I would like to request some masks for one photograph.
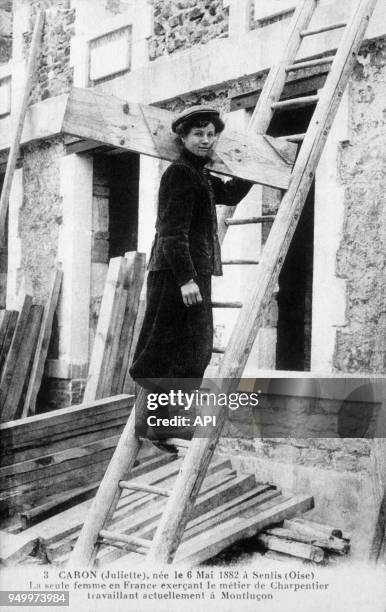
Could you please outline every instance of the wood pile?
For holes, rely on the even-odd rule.
[[[0,425],[1,446],[0,455],[0,511],[8,524],[17,521],[23,526],[27,526],[66,504],[73,503],[93,495],[115,449],[118,440],[130,413],[134,398],[126,395],[120,395],[115,397],[61,409],[5,423]]]
[[[269,484],[256,482],[254,475],[238,475],[227,458],[215,457],[210,465],[181,544],[177,552],[176,560],[186,565],[194,565],[209,559],[241,538],[254,536],[264,528],[295,516],[312,508],[313,500],[311,496],[293,497],[283,496],[277,488]],[[122,542],[113,544],[107,539],[102,542],[97,557],[97,566],[117,564],[137,564],[143,560],[166,503],[166,498],[151,492],[124,489],[108,530],[122,534]],[[73,548],[92,501],[87,499],[14,535],[16,539],[12,545],[7,541],[4,554],[0,554],[3,564],[25,563],[30,550],[37,554],[36,561],[61,565],[66,563]],[[150,443],[144,443],[139,456],[139,465],[130,473],[130,478],[141,483],[171,489],[182,464],[182,458],[157,451]],[[138,538],[138,544],[124,542],[133,534]]]
[[[336,562],[340,558],[349,554],[350,548],[350,538],[339,529],[301,517],[297,517],[290,520],[284,520],[281,526],[277,526],[265,530],[257,536],[257,541],[262,548],[268,551],[265,556],[272,558],[289,562],[295,559],[326,565]]]
[[[131,252],[122,257],[117,257],[110,260],[109,266],[90,363],[84,397],[84,401],[87,402],[125,392],[132,387],[132,381],[127,371],[132,351],[134,331],[145,272],[146,255],[142,253]]]
[[[49,297],[45,306],[33,304],[32,296],[26,295],[19,313],[15,311],[3,311],[0,320],[0,416],[1,422],[17,419],[35,412],[36,400],[43,376],[45,362],[52,330],[53,317],[58,301],[62,277],[62,273],[58,268],[55,272]]]

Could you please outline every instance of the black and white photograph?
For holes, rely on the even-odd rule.
[[[386,602],[386,4],[381,0],[0,0],[0,610],[66,609],[89,612],[195,612],[199,610],[269,612],[385,612]]]

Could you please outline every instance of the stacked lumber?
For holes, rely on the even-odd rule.
[[[136,321],[141,291],[144,279],[146,258],[145,254],[135,252],[131,252],[122,257],[112,258],[110,262],[100,311],[84,396],[84,401],[88,402],[120,393],[128,386],[129,375],[127,371],[131,352],[134,326]]]
[[[206,475],[177,555],[176,562],[192,566],[209,559],[240,539],[253,536],[264,528],[308,510],[314,505],[311,496],[295,497],[283,496],[278,488],[266,483],[257,483],[254,474],[237,474],[229,460],[218,456],[213,459]],[[96,562],[98,567],[117,564],[131,565],[142,562],[166,503],[166,498],[156,494],[154,489],[140,491],[135,489],[124,489],[107,531],[101,533],[106,535],[100,544]],[[88,499],[27,529],[17,536],[24,536],[11,547],[12,553],[9,563],[26,563],[28,547],[39,550],[39,558],[56,565],[63,565],[67,562],[92,502]],[[140,463],[129,476],[135,483],[141,472],[140,484],[155,486],[163,490],[172,488],[182,465],[182,458],[165,454],[147,455],[147,464],[152,468],[145,471],[143,453],[155,453],[152,447],[145,443],[139,455]],[[108,533],[122,533],[120,542],[110,542]],[[19,542],[21,554],[14,553]]]
[[[32,296],[26,295],[19,313],[15,311],[3,311],[0,323],[0,396],[1,422],[13,420],[35,412],[36,400],[43,376],[45,362],[52,330],[52,325],[54,313],[57,306],[62,276],[62,272],[56,269],[49,297],[45,306],[33,304]]]
[[[65,504],[72,503],[93,495],[114,451],[119,437],[129,416],[134,398],[126,395],[119,395],[114,397],[85,404],[70,407],[12,421],[0,425],[1,446],[0,455],[0,509],[8,524],[19,520],[25,527]]]
[[[296,558],[302,561],[308,561],[323,565],[336,562],[340,557],[348,555],[350,548],[350,539],[339,529],[301,517],[297,517],[290,520],[284,520],[281,526],[270,528],[257,535],[257,541],[267,552],[267,557],[290,562]]]

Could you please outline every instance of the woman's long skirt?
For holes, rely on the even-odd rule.
[[[184,305],[180,288],[177,284],[170,270],[149,271],[147,282],[147,302],[145,315],[130,371],[132,378],[145,389],[157,391],[183,387],[187,390],[197,388],[200,384],[206,368],[211,358],[213,343],[213,319],[211,303],[211,275],[199,275],[196,280],[203,299],[202,303],[188,307]]]

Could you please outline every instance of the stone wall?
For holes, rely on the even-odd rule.
[[[19,236],[21,240],[21,267],[20,274],[26,274],[27,281],[31,283],[35,299],[39,303],[43,303],[48,297],[51,278],[57,256],[59,231],[62,223],[62,212],[60,191],[60,159],[64,154],[64,147],[61,137],[49,141],[45,140],[33,145],[28,146],[23,149],[23,204],[20,210],[19,225]]]
[[[35,11],[41,8],[46,8],[44,30],[41,51],[38,61],[38,78],[31,93],[30,102],[34,103],[52,96],[56,96],[69,90],[73,82],[73,69],[70,65],[70,48],[71,38],[74,34],[75,10],[70,7],[70,0],[32,0],[31,23],[30,31],[24,35],[25,54],[27,54],[31,38]]]
[[[165,54],[170,54],[199,44],[203,44],[215,38],[228,36],[229,14],[229,8],[225,8],[222,0],[154,0],[154,31],[149,40],[149,59],[153,60]]]
[[[8,62],[10,60],[12,53],[12,1],[7,1],[0,4],[0,64]]]
[[[386,138],[385,115],[386,83],[386,39],[371,42],[363,47],[349,86],[350,120],[350,142],[341,150],[340,167],[341,181],[345,188],[345,216],[342,240],[337,256],[337,275],[346,280],[346,326],[337,332],[334,361],[334,366],[341,372],[385,373],[386,369],[385,255],[385,242],[386,220],[384,208],[384,196],[386,189],[386,171],[384,150]]]

